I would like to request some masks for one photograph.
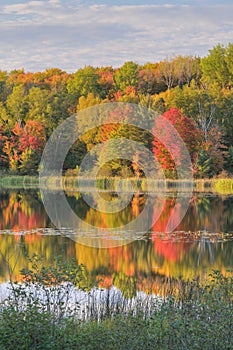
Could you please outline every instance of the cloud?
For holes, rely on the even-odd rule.
[[[3,13],[8,14],[16,14],[21,15],[28,14],[36,12],[45,5],[45,2],[43,1],[31,1],[27,3],[24,3],[26,4],[21,3],[10,5],[8,5],[4,6],[3,11]]]
[[[232,14],[233,10],[233,5],[198,5],[194,6],[188,5],[170,5],[110,5],[94,3],[87,5],[87,2],[79,1],[46,0],[25,2],[0,6],[0,25],[1,37],[0,68],[9,70],[23,67],[27,70],[35,71],[55,66],[69,71],[73,71],[86,64],[97,65],[111,65],[118,66],[127,60],[133,60],[139,63],[144,63],[148,61],[154,62],[176,54],[183,54],[204,55],[215,45],[219,42],[226,44],[232,40],[233,34]]]

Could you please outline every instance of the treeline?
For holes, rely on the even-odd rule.
[[[191,155],[194,175],[198,177],[211,177],[224,172],[224,176],[232,174],[233,167],[233,43],[225,47],[220,44],[213,48],[206,57],[202,58],[190,56],[179,56],[156,63],[148,63],[142,66],[130,61],[123,64],[120,68],[86,66],[71,75],[57,68],[47,69],[43,72],[32,73],[21,70],[15,70],[10,72],[0,71],[0,170],[11,173],[28,174],[36,173],[45,142],[57,126],[75,112],[97,104],[116,101],[134,103],[150,108],[163,115],[175,126],[184,140]],[[71,148],[63,169],[77,169],[85,153],[95,144],[117,136],[130,136],[130,131],[109,126],[84,136]],[[156,139],[145,133],[138,133],[135,137],[135,129],[133,139],[146,144],[160,161],[168,177],[175,177],[174,163],[169,155],[164,150]],[[135,153],[135,163],[124,160],[109,163],[102,171],[102,175],[111,175],[142,176],[139,169],[135,166],[138,155]]]

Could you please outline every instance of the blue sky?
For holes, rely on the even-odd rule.
[[[226,45],[233,40],[233,23],[232,19],[233,7],[233,0],[218,1],[214,0],[166,0],[153,1],[149,0],[120,0],[116,1],[96,0],[14,0],[10,1],[1,0],[0,5],[0,69],[7,70],[18,69],[24,67],[26,71],[34,71],[43,70],[48,67],[57,67],[72,72],[85,65],[103,66],[108,65],[119,66],[129,59],[139,63],[154,62],[180,54],[202,56],[207,54],[209,49],[219,43]]]

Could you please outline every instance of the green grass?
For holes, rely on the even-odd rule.
[[[13,175],[11,176],[1,176],[0,179],[0,186],[7,188],[31,188],[38,187],[39,185],[39,178],[36,176],[23,176]]]
[[[118,177],[92,179],[86,178],[80,178],[78,182],[78,177],[68,176],[64,176],[61,182],[56,176],[47,178],[43,178],[43,186],[54,190],[59,189],[63,186],[66,189],[70,189],[77,190],[78,188],[87,189],[93,189],[96,187],[100,190],[118,191],[127,192],[137,191],[148,192],[171,191],[189,191],[192,185],[193,185],[195,191],[202,192],[216,192],[222,194],[233,194],[233,179],[195,179],[193,183],[188,180],[175,180],[169,179],[163,180],[155,179],[133,178],[127,178],[123,179]],[[25,176],[13,175],[11,176],[4,176],[0,177],[0,186],[6,188],[39,188],[39,178],[36,176]]]

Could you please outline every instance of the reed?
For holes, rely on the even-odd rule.
[[[166,191],[173,192],[181,191],[184,192],[189,192],[193,186],[194,191],[201,192],[216,192],[220,194],[233,194],[233,179],[194,179],[193,182],[189,180],[158,179],[136,178],[106,177],[91,178],[72,176],[63,176],[62,179],[56,176],[43,177],[40,182],[40,186],[53,190],[63,189],[68,190],[76,190],[80,189],[89,191],[90,190],[96,190],[118,192],[166,192]],[[5,176],[0,176],[0,186],[6,188],[38,188],[39,186],[39,177],[35,176],[3,175]]]
[[[35,176],[23,176],[14,175],[10,176],[4,176],[0,177],[0,186],[8,188],[34,188],[39,186],[39,178]]]
[[[233,179],[217,179],[215,183],[215,187],[216,191],[222,194],[232,194],[233,192]]]

